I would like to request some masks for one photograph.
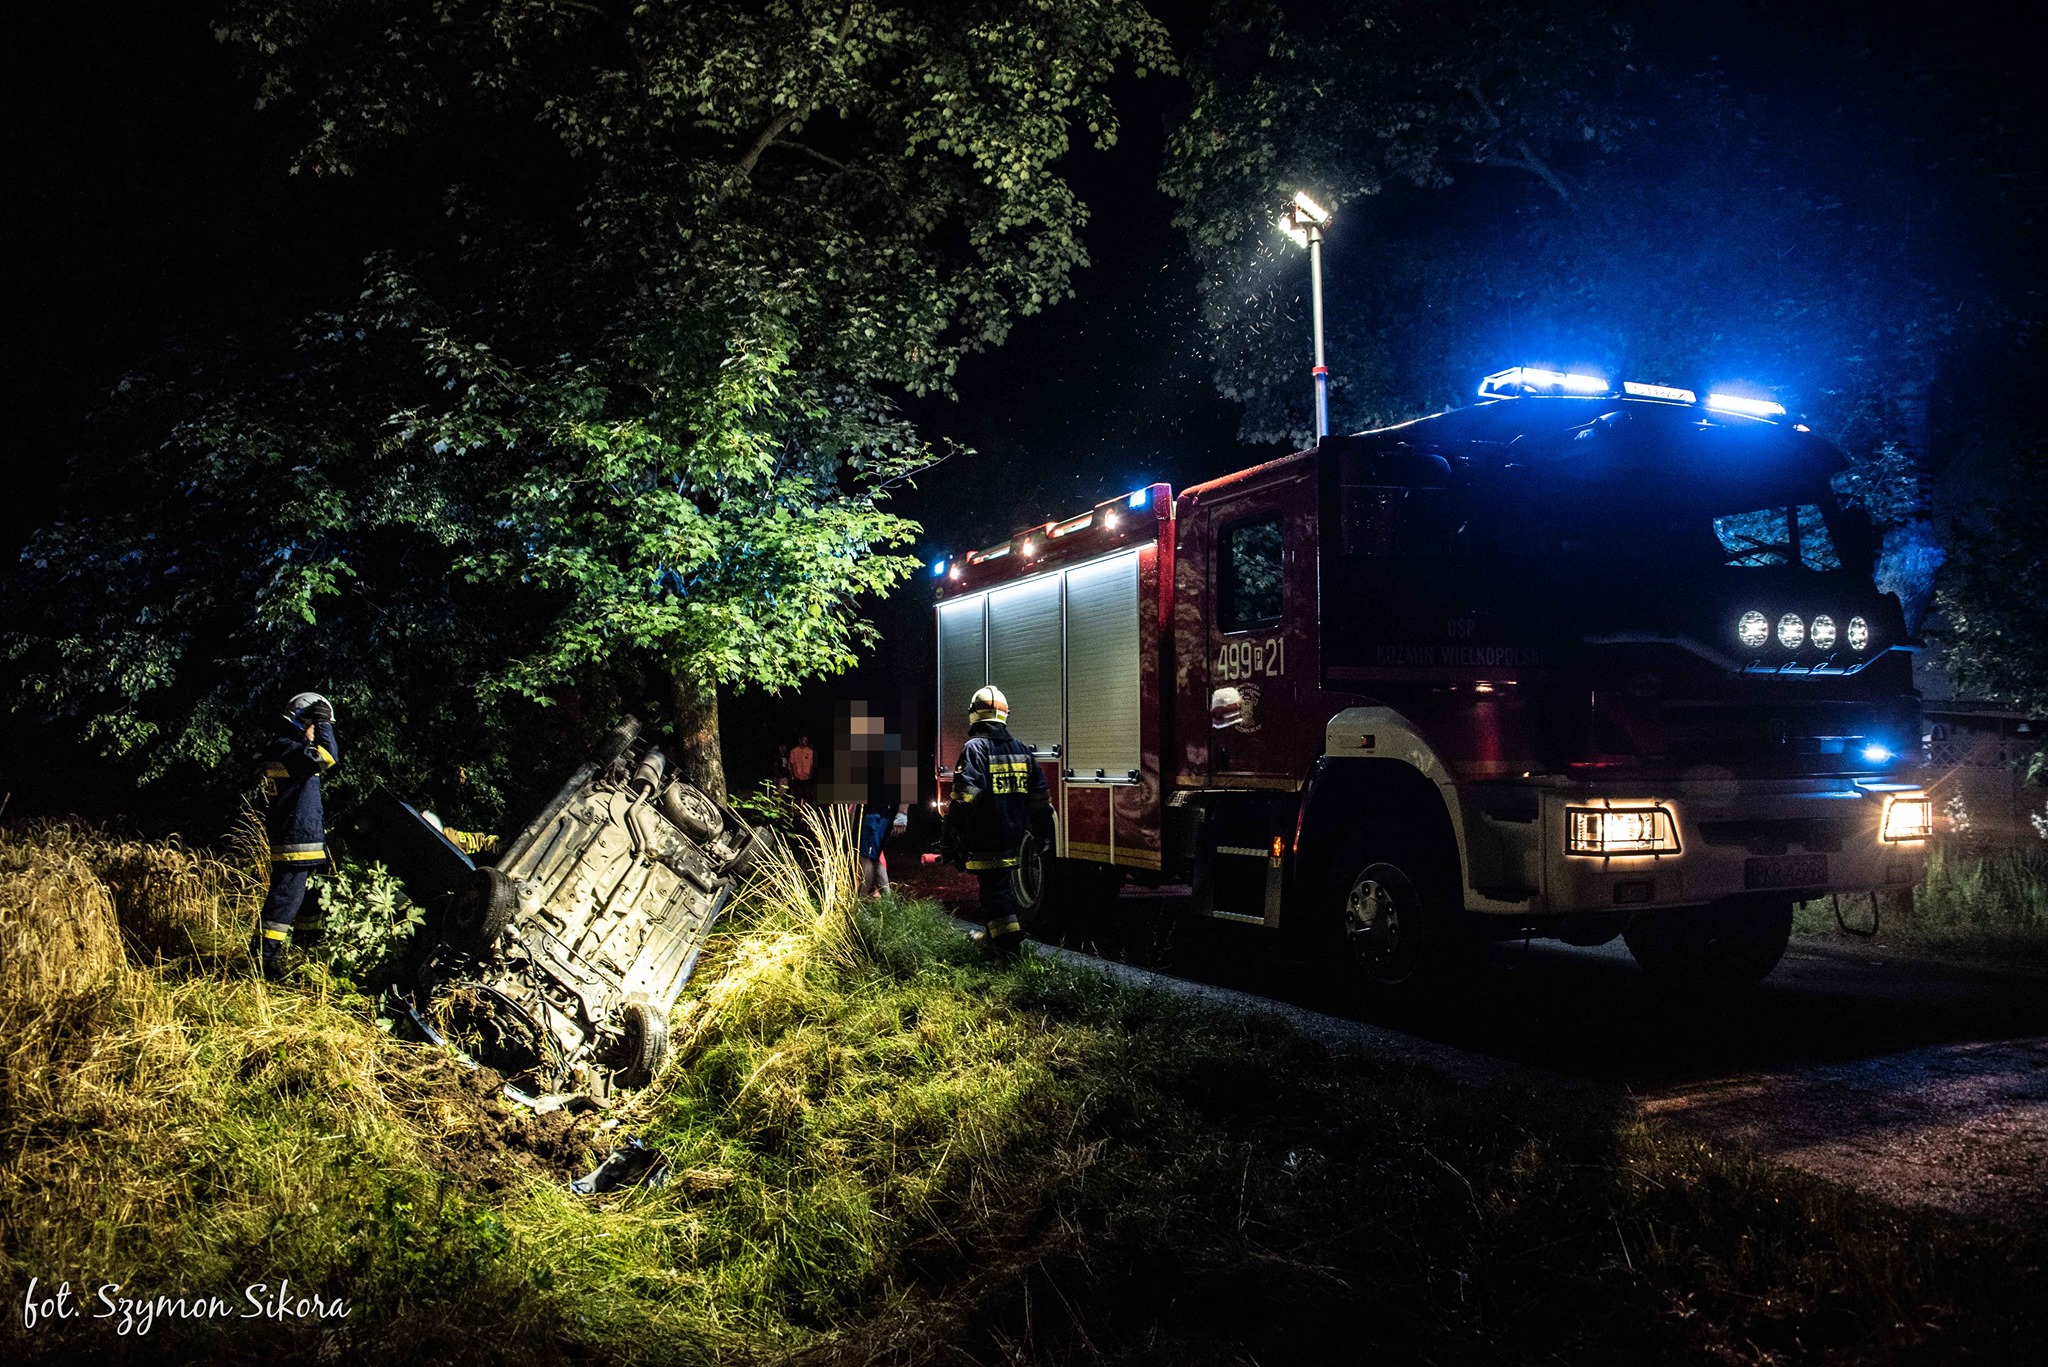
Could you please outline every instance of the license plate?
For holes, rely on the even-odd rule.
[[[1802,854],[1751,858],[1747,860],[1745,871],[1745,887],[1751,889],[1824,886],[1828,880],[1826,855]]]

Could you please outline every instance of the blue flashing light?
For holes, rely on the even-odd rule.
[[[1149,487],[1132,492],[1128,497],[1127,502],[1129,508],[1136,509],[1145,508],[1149,502],[1150,494]]]
[[[1612,386],[1605,378],[1585,373],[1567,372],[1537,367],[1518,366],[1488,375],[1479,383],[1478,396],[1484,398],[1512,397],[1531,394],[1552,393],[1590,395],[1604,395],[1611,392]]]
[[[1892,751],[1884,745],[1874,743],[1865,747],[1862,752],[1862,758],[1868,763],[1874,765],[1881,765],[1890,761],[1894,756]]]
[[[943,557],[932,562],[930,567],[932,576],[936,578],[943,576],[947,565],[947,559]]]
[[[1772,401],[1719,392],[1709,392],[1706,405],[1710,409],[1736,413],[1766,419],[1785,416],[1787,410],[1783,405]]]

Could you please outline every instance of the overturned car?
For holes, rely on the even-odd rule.
[[[456,1045],[530,1095],[585,1093],[599,1098],[651,1082],[667,1054],[666,1021],[716,920],[765,847],[765,840],[730,808],[670,774],[666,755],[630,717],[570,776],[546,807],[485,864],[462,852],[429,818],[389,793],[379,792],[365,808],[359,830],[428,915],[418,954],[414,1016],[432,1036]]]

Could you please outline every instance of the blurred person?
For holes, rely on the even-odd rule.
[[[792,793],[797,799],[808,802],[815,801],[815,785],[813,779],[815,768],[815,754],[811,747],[808,736],[799,736],[797,744],[789,752],[788,759]]]
[[[773,772],[773,785],[779,792],[788,793],[791,788],[791,747],[785,743],[777,746]]]
[[[303,907],[309,875],[329,865],[324,840],[324,809],[320,779],[337,764],[340,752],[332,703],[317,693],[301,693],[289,700],[278,731],[267,748],[264,777],[267,800],[266,827],[270,851],[269,887],[261,913],[257,943],[259,967],[266,979],[281,977],[293,927]]]
[[[988,685],[974,695],[969,706],[970,730],[954,771],[953,785],[946,809],[943,842],[953,864],[977,875],[982,928],[972,938],[986,950],[1002,958],[1020,953],[1024,937],[1015,883],[1025,838],[1050,810],[1048,786],[1030,748],[1011,736],[1007,727],[1008,700],[999,688]]]

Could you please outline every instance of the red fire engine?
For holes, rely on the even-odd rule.
[[[1546,936],[1591,945],[1622,936],[1647,970],[1722,985],[1760,979],[1783,953],[1795,901],[1908,886],[1922,878],[1932,807],[1894,768],[1920,740],[1900,601],[1872,586],[1875,539],[1866,517],[1834,496],[1842,453],[1762,400],[1518,367],[1487,378],[1476,405],[1320,445],[1177,493],[1161,483],[936,565],[941,791],[964,741],[966,700],[986,681],[1008,693],[1012,734],[1036,750],[1059,814],[1053,849],[1030,849],[1019,891],[1050,914],[1090,915],[1125,881],[1190,883],[1193,914],[1303,932],[1347,947],[1367,983],[1398,991],[1439,977],[1484,939]]]

